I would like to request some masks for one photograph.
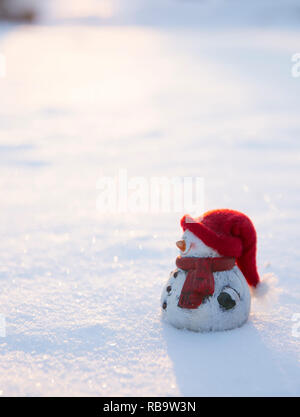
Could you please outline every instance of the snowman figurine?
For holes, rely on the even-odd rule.
[[[180,251],[180,255],[176,260],[177,269],[171,273],[168,281],[163,290],[161,301],[163,319],[178,328],[184,328],[198,332],[229,330],[243,325],[248,319],[251,299],[249,286],[256,287],[260,281],[256,266],[256,231],[250,219],[242,213],[232,210],[220,209],[205,213],[202,217],[194,219],[186,215],[180,220],[184,232],[182,238],[176,244]]]

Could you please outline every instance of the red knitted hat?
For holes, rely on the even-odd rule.
[[[219,209],[207,212],[201,217],[197,219],[193,219],[188,215],[183,216],[181,220],[181,225],[184,231],[188,229],[196,236],[202,240],[206,245],[218,251],[218,253],[224,256],[228,256],[237,258],[237,264],[241,270],[250,286],[256,287],[260,280],[257,270],[256,263],[256,232],[254,226],[249,218],[244,214],[237,211],[226,209]]]

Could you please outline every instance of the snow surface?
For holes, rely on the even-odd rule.
[[[185,2],[176,1],[170,6],[179,23],[170,25],[165,9],[161,21],[144,23],[134,12],[131,24],[89,24],[75,21],[27,26],[0,25],[0,52],[7,57],[7,77],[0,80],[0,182],[1,189],[0,256],[0,313],[6,317],[6,338],[0,337],[0,394],[5,396],[24,395],[156,395],[299,395],[300,379],[299,358],[300,286],[299,282],[300,124],[300,78],[291,77],[291,55],[299,51],[300,33],[292,7],[297,2],[277,2],[281,5],[288,3],[286,14],[279,12],[270,24],[258,20],[236,19],[233,25],[219,15],[204,26],[195,24],[195,3],[188,13]],[[205,178],[205,209],[227,207],[245,212],[255,223],[258,234],[258,266],[268,290],[264,296],[254,297],[249,321],[242,327],[232,331],[202,334],[176,329],[160,321],[160,294],[178,255],[175,243],[181,235],[179,220],[182,213],[104,214],[97,210],[97,179],[103,175],[116,175],[119,168],[126,168],[129,176],[199,176]],[[270,16],[258,1],[254,16]]]

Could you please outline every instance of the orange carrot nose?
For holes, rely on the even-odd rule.
[[[184,252],[186,248],[186,244],[184,240],[180,240],[176,242],[177,247],[183,252]]]

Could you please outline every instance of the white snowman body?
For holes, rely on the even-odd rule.
[[[188,309],[179,307],[178,303],[182,289],[188,272],[181,269],[177,269],[171,273],[168,281],[164,287],[161,298],[162,311],[163,319],[178,328],[185,328],[190,330],[202,332],[227,330],[239,327],[247,321],[250,309],[251,299],[249,287],[245,278],[236,264],[231,270],[222,271],[213,273],[215,284],[215,290],[213,295],[205,298],[197,309]],[[199,258],[218,257],[222,257],[218,252],[204,244],[202,240],[197,237],[187,229],[183,234],[182,239],[185,243],[184,251],[180,253],[181,257],[195,257]],[[221,293],[227,297],[233,306],[229,308],[224,306],[219,302]]]

